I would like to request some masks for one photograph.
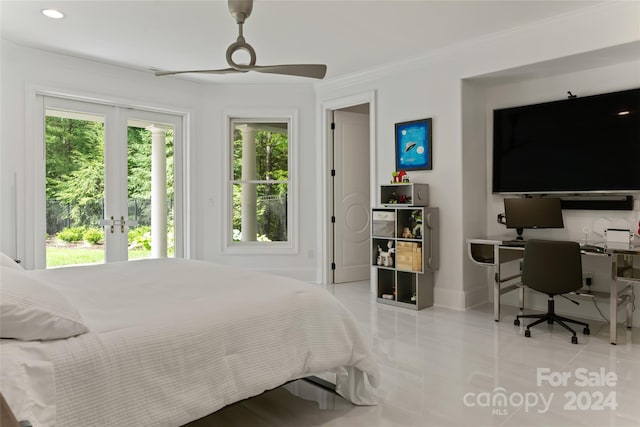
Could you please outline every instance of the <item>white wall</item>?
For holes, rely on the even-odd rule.
[[[315,190],[316,182],[315,147],[315,96],[311,84],[294,85],[236,85],[204,87],[203,129],[204,135],[196,165],[198,171],[199,197],[197,201],[197,210],[202,213],[196,226],[198,243],[197,248],[203,259],[217,261],[286,275],[310,281],[316,281],[316,231],[317,212]],[[223,144],[227,144],[223,123],[225,112],[251,111],[296,110],[298,114],[298,139],[297,154],[299,179],[297,191],[299,214],[298,234],[299,242],[298,255],[223,255],[220,235],[225,206],[221,203],[225,189],[225,177],[220,175],[223,168]]]
[[[629,59],[607,56],[609,49],[619,53],[618,47],[633,44],[635,54],[640,38],[638,22],[640,2],[614,2],[589,9],[571,16],[566,15],[451,47],[427,56],[363,74],[317,85],[318,103],[370,90],[376,91],[377,109],[377,158],[378,184],[387,182],[394,167],[394,123],[426,117],[433,117],[434,161],[433,171],[410,173],[411,180],[430,184],[430,202],[441,209],[441,269],[436,273],[435,304],[462,309],[487,301],[489,274],[487,270],[473,265],[467,256],[465,239],[469,237],[486,236],[495,220],[492,196],[488,192],[486,153],[486,88],[496,82],[531,80],[536,73],[550,75],[592,68],[594,63],[616,64]],[[607,81],[618,81],[619,68],[604,70]],[[518,93],[512,94],[506,86],[501,94],[518,103]],[[585,78],[583,84],[588,87],[596,82]],[[581,56],[598,51],[590,57]],[[573,86],[577,94],[581,88]]]
[[[534,79],[521,82],[488,87],[484,93],[486,102],[487,137],[486,152],[487,170],[491,170],[491,112],[497,108],[563,99],[568,90],[580,96],[584,96],[640,87],[640,61],[632,61],[610,66],[591,69],[544,78]],[[586,238],[591,242],[603,241],[605,228],[626,228],[636,231],[640,220],[640,193],[634,193],[635,209],[631,211],[585,210],[563,210],[563,216],[565,225],[564,229],[542,230],[525,230],[526,237],[565,239],[581,241]],[[600,256],[584,256],[583,261],[583,270],[593,275],[593,290],[608,292],[610,278],[609,261]],[[515,237],[513,230],[506,230],[504,226],[497,224],[496,218],[497,214],[504,211],[503,196],[491,194],[489,189],[487,195],[487,236],[510,235]],[[567,301],[561,300],[557,302],[557,310],[567,313],[601,320],[599,313],[592,303],[583,303],[578,308]],[[526,306],[542,310],[546,309],[546,296],[532,293]],[[513,293],[505,295],[504,302],[511,305],[517,305],[517,296]],[[640,311],[635,311],[634,316],[634,325],[640,325]],[[602,155],[619,156],[625,153],[604,153],[592,153],[596,156]],[[600,304],[601,309],[608,316],[608,304]],[[585,227],[592,231],[586,235],[582,232]],[[490,177],[487,177],[487,187],[490,188]],[[640,290],[640,284],[635,284],[636,290]]]
[[[1,62],[1,137],[0,144],[1,162],[1,225],[0,232],[2,236],[1,250],[13,256],[17,245],[18,257],[24,261],[27,267],[33,267],[34,249],[27,236],[33,228],[34,193],[33,188],[33,157],[42,154],[29,151],[33,149],[33,130],[38,124],[39,117],[34,111],[35,100],[33,94],[35,88],[98,99],[131,106],[146,107],[189,113],[191,120],[189,131],[194,137],[192,142],[197,145],[201,131],[197,125],[199,117],[198,112],[202,99],[198,85],[174,79],[162,80],[149,73],[127,70],[122,68],[26,48],[2,39]],[[17,234],[14,218],[14,201],[11,194],[15,174],[17,181]]]
[[[394,123],[427,117],[434,118],[434,170],[410,173],[411,180],[430,183],[431,204],[441,209],[441,266],[436,275],[435,303],[461,310],[487,300],[487,271],[471,265],[467,258],[465,237],[488,234],[494,220],[494,201],[487,193],[487,159],[475,159],[487,148],[480,135],[486,135],[486,125],[480,118],[485,96],[510,96],[511,91],[525,91],[533,71],[559,75],[589,70],[600,60],[600,66],[622,63],[624,59],[607,57],[607,53],[617,48],[640,42],[639,24],[640,2],[607,2],[574,15],[566,15],[451,47],[435,53],[366,73],[315,84],[315,94],[307,86],[207,86],[174,79],[158,79],[149,74],[33,50],[2,41],[1,150],[1,249],[11,254],[14,245],[13,234],[11,187],[14,172],[18,177],[18,240],[23,239],[28,224],[23,219],[32,205],[25,184],[24,165],[31,160],[24,153],[25,138],[32,124],[25,121],[25,87],[30,83],[130,100],[192,112],[191,183],[192,257],[262,268],[313,280],[316,276],[315,250],[320,234],[315,223],[322,208],[311,195],[321,187],[315,178],[322,164],[313,145],[325,143],[316,131],[319,106],[332,100],[375,91],[377,128],[374,138],[377,142],[375,166],[378,184],[387,182],[394,167]],[[220,196],[224,177],[220,176],[222,132],[221,123],[224,108],[267,106],[298,109],[300,121],[300,218],[300,252],[293,256],[222,256],[219,239],[221,228]],[[598,78],[615,83],[620,77],[616,67],[604,71]],[[516,70],[525,89],[504,85]],[[587,61],[572,61],[574,57],[597,52]],[[581,80],[586,87],[596,83],[585,76]]]
[[[487,161],[487,170],[492,170],[490,141],[492,129],[491,116],[493,109],[519,105],[524,105],[561,99],[565,98],[568,90],[579,96],[585,96],[640,87],[640,60],[630,62],[549,77],[529,80],[522,82],[489,87],[486,91],[487,131],[486,157]],[[528,236],[579,239],[584,239],[583,228],[587,227],[595,232],[588,235],[589,239],[602,240],[604,229],[610,227],[616,228],[621,227],[637,230],[638,212],[637,202],[635,211],[602,211],[564,210],[565,228],[556,230],[527,230]],[[487,232],[491,235],[505,234],[506,229],[495,221],[497,213],[504,211],[503,196],[491,195],[490,190],[487,194],[489,198],[487,216],[489,220]],[[593,153],[593,155],[623,156],[625,153]],[[490,177],[487,177],[487,185],[490,189]],[[637,192],[634,197],[637,200],[640,196]]]
[[[33,112],[33,87],[128,105],[188,113],[190,120],[189,168],[187,172],[190,181],[188,214],[190,219],[190,257],[244,266],[251,269],[268,270],[312,281],[316,279],[315,252],[316,243],[315,228],[315,147],[314,96],[311,84],[288,86],[228,86],[206,85],[173,78],[158,78],[147,72],[136,71],[23,47],[2,39],[0,165],[1,188],[0,250],[11,255],[22,259],[27,267],[33,267],[33,248],[29,248],[29,230],[33,228],[34,199],[32,169],[32,157],[39,154],[30,152],[33,128],[39,124],[30,120],[39,118]],[[223,126],[223,109],[253,107],[297,109],[299,121],[299,157],[300,163],[299,202],[301,220],[299,254],[290,255],[240,256],[223,256],[221,252],[222,214],[220,202],[224,177],[220,175],[222,162]],[[17,232],[15,227],[13,193],[14,175],[17,181]]]

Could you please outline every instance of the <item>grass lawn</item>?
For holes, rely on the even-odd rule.
[[[88,247],[54,247],[48,246],[46,249],[46,260],[47,268],[80,264],[89,264],[104,263],[104,246]],[[150,257],[152,251],[144,249],[134,249],[129,251],[129,259],[137,259]]]

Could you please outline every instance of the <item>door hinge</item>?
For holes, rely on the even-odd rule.
[[[331,217],[331,222],[334,223],[336,222],[336,217],[334,216]]]
[[[331,130],[336,130],[336,125],[335,123],[331,123]]]
[[[333,261],[331,264],[331,269],[334,270],[336,269],[336,265]]]
[[[331,171],[331,176],[334,177],[335,177],[336,173],[336,171],[337,170],[333,169]]]

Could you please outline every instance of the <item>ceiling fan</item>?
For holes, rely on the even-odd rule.
[[[295,64],[273,65],[262,66],[256,65],[256,53],[252,46],[246,42],[243,33],[243,25],[245,20],[250,16],[253,5],[253,0],[228,0],[228,6],[231,14],[235,19],[239,29],[239,34],[235,42],[230,45],[226,52],[226,59],[230,68],[211,70],[158,71],[154,72],[156,76],[160,76],[191,73],[215,74],[244,73],[251,71],[274,74],[290,75],[320,79],[324,78],[327,68],[325,64]],[[239,64],[234,61],[233,54],[240,50],[245,50],[250,56],[250,61],[246,64]]]

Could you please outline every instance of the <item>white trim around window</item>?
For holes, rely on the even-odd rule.
[[[299,222],[298,165],[298,111],[294,109],[275,110],[249,109],[241,109],[237,110],[228,110],[223,113],[223,130],[222,134],[223,150],[224,201],[221,205],[222,224],[221,237],[223,254],[261,254],[265,255],[282,254],[296,254],[299,250],[299,233],[298,226]],[[287,241],[277,242],[239,242],[233,241],[233,197],[231,183],[233,179],[233,131],[232,122],[237,120],[253,122],[288,122],[288,176],[289,174],[287,213]]]

